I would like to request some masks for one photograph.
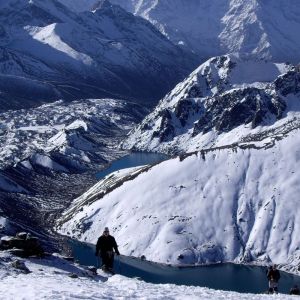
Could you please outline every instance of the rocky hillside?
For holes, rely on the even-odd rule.
[[[70,103],[61,101],[35,108],[4,112],[0,114],[2,122],[0,130],[0,141],[2,146],[0,152],[0,215],[10,222],[23,228],[37,230],[51,229],[52,223],[61,210],[65,209],[74,198],[81,194],[89,187],[96,182],[95,173],[115,159],[125,154],[116,147],[131,128],[140,121],[146,113],[145,109],[133,103],[119,100],[105,99],[86,99],[74,101]]]

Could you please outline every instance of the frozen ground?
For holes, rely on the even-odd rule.
[[[169,284],[154,284],[146,283],[137,279],[131,279],[118,275],[109,278],[99,270],[100,275],[94,275],[84,267],[69,262],[57,256],[53,256],[43,259],[30,259],[24,261],[26,266],[31,271],[28,275],[12,267],[11,264],[16,258],[4,253],[0,253],[0,299],[8,299],[13,300],[30,299],[30,300],[41,299],[127,299],[217,299],[238,300],[243,299],[247,300],[276,299],[286,300],[287,299],[294,299],[297,297],[285,295],[267,295],[241,294],[234,292],[228,292],[199,287],[184,286],[180,286]],[[71,278],[70,274],[76,274],[79,278]]]

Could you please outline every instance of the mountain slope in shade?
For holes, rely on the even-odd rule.
[[[276,64],[259,60],[244,60],[232,55],[227,55],[210,59],[193,72],[187,79],[180,83],[164,98],[160,102],[153,112],[145,118],[141,124],[130,133],[128,140],[123,143],[124,148],[151,151],[158,151],[172,153],[181,153],[236,143],[251,142],[259,142],[264,138],[272,136],[284,131],[291,126],[296,126],[299,122],[300,91],[299,82],[299,73],[294,66],[283,64]]]
[[[25,107],[36,102],[51,101],[62,98],[68,99],[110,96],[116,97],[121,95],[127,98],[139,99],[143,98],[145,102],[154,101],[169,90],[195,66],[195,58],[180,49],[170,42],[148,22],[127,12],[118,6],[113,6],[107,1],[101,2],[93,12],[75,13],[55,0],[49,1],[10,0],[1,4],[0,19],[0,51],[3,57],[0,63],[1,89],[0,104],[2,109],[8,108]]]
[[[233,146],[177,157],[154,166],[143,167],[120,171],[107,177],[73,202],[73,206],[63,215],[59,232],[94,243],[98,233],[108,224],[119,242],[120,250],[124,254],[138,256],[145,255],[147,259],[160,262],[180,264],[193,263],[199,264],[225,261],[267,263],[275,262],[286,266],[288,270],[296,271],[299,264],[299,222],[298,218],[299,210],[299,132],[299,128],[291,131],[272,145],[258,147],[250,143],[242,147]]]
[[[290,61],[295,63],[300,61],[299,49],[300,45],[298,34],[300,27],[300,3],[296,0],[280,0],[276,1],[254,0],[245,1],[235,0],[200,0],[112,0],[113,3],[118,4],[136,15],[142,16],[153,24],[173,42],[188,48],[192,50],[205,60],[213,56],[235,52],[242,53],[247,53],[252,56],[269,59],[278,62]]]
[[[97,0],[59,0],[61,3],[69,8],[73,11],[75,12],[79,12],[90,11],[94,9],[101,1]]]

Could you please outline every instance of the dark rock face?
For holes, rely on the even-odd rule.
[[[277,96],[273,97],[261,90],[254,88],[247,88],[243,90],[239,90],[209,99],[206,103],[206,109],[194,126],[193,131],[193,136],[194,136],[200,133],[205,133],[214,128],[219,132],[227,132],[241,125],[251,123],[252,128],[254,128],[262,123],[265,119],[268,113],[278,119],[282,116],[282,114],[286,107],[284,100]]]
[[[165,109],[160,112],[161,119],[161,123],[159,129],[160,130],[154,131],[152,136],[153,138],[158,137],[160,142],[164,142],[170,140],[174,137],[175,131],[175,129],[173,125],[172,124],[172,113],[170,110],[166,109]]]
[[[16,237],[6,237],[1,239],[1,243],[0,248],[3,250],[10,250],[10,252],[18,256],[24,257],[35,256],[41,256],[45,253],[41,246],[39,242],[38,238],[34,237],[27,233],[22,232],[17,234]]]
[[[190,99],[184,99],[180,101],[179,101],[175,109],[175,115],[178,119],[183,127],[185,126],[187,121],[190,116],[199,112],[200,108],[199,106],[195,104],[195,102]]]
[[[167,142],[171,141],[179,134],[186,133],[191,129],[191,138],[201,134],[205,134],[212,130],[219,134],[228,132],[241,125],[250,125],[252,129],[260,125],[268,125],[272,124],[282,117],[287,107],[285,97],[291,94],[296,94],[300,92],[300,70],[297,68],[279,76],[276,80],[267,84],[249,86],[243,87],[232,88],[225,78],[230,77],[230,70],[235,67],[235,63],[225,57],[220,57],[212,60],[216,69],[223,68],[227,75],[222,78],[218,77],[213,78],[210,76],[212,72],[208,66],[206,75],[196,75],[202,77],[198,81],[192,82],[190,87],[185,86],[182,88],[186,91],[183,95],[176,103],[169,107],[165,107],[155,112],[151,118],[147,117],[147,123],[142,123],[141,127],[143,132],[148,130],[151,131],[155,120],[160,120],[160,125],[152,134],[152,138],[159,138],[159,142]],[[209,91],[213,87],[216,93],[212,95],[208,92],[204,97],[206,86]],[[178,92],[172,96],[176,97],[180,94]],[[166,103],[171,99],[166,96]]]
[[[192,86],[191,86],[189,90],[188,89],[187,97],[190,98],[198,98],[203,97],[203,95],[202,91],[198,85],[196,84]]]
[[[296,68],[296,70],[294,71],[290,71],[284,75],[279,77],[274,83],[276,90],[280,91],[283,96],[285,96],[289,94],[295,94],[299,92],[300,92],[300,68]]]

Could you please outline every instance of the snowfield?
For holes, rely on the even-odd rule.
[[[42,259],[33,259],[23,261],[31,273],[27,274],[19,270],[13,268],[11,264],[16,258],[6,254],[1,253],[0,260],[1,265],[0,272],[0,299],[12,299],[16,300],[27,299],[35,300],[36,299],[179,299],[223,299],[234,300],[247,299],[251,300],[272,299],[279,299],[284,300],[297,298],[293,296],[283,295],[268,295],[240,294],[235,292],[219,291],[201,287],[183,286],[179,286],[171,284],[154,284],[146,283],[137,279],[131,279],[118,275],[109,278],[99,270],[100,275],[94,275],[84,267],[69,262],[57,256],[53,256]],[[79,278],[70,278],[70,274],[77,275]]]
[[[299,274],[300,260],[300,245],[298,220],[299,208],[299,163],[300,97],[299,73],[293,65],[272,63],[259,60],[244,60],[234,54],[210,59],[196,70],[184,81],[178,84],[130,134],[123,147],[138,150],[162,152],[181,155],[154,166],[146,166],[131,170],[120,171],[109,175],[76,200],[58,221],[58,232],[80,240],[95,243],[95,238],[105,226],[110,226],[119,243],[121,253],[138,257],[144,255],[148,260],[174,264],[199,264],[225,262],[267,264],[276,262],[281,268]]]

